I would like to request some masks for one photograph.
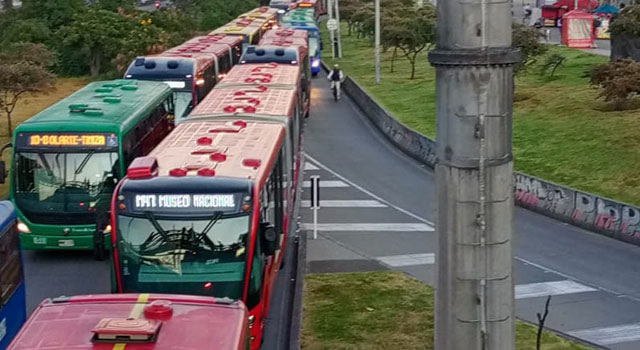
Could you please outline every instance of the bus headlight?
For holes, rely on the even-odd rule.
[[[320,61],[318,60],[314,60],[312,63],[312,67],[316,68],[319,67],[320,63]]]
[[[25,223],[18,221],[17,228],[21,233],[31,233],[30,229],[29,228]]]
[[[255,318],[255,316],[254,315],[250,315],[248,319],[249,321],[249,328],[252,328],[254,324]]]
[[[107,225],[105,229],[104,228],[103,233],[107,234],[111,233],[112,227],[111,229],[111,225]]]

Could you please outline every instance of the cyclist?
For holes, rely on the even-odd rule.
[[[330,81],[331,81],[331,86],[332,92],[334,88],[335,89],[334,98],[336,101],[340,98],[340,87],[341,83],[344,79],[344,75],[340,69],[338,64],[335,64],[333,69],[326,78]]]

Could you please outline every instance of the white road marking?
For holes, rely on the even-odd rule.
[[[346,183],[342,181],[336,180],[321,180],[320,183],[320,187],[323,188],[341,188],[348,187],[350,186]],[[303,186],[307,188],[308,188],[312,187],[310,181],[304,181]]]
[[[421,217],[393,204],[386,200],[380,197],[365,189],[351,181],[319,162],[314,158],[305,153],[305,156],[314,163],[321,168],[329,172],[341,180],[364,193],[385,204],[389,206],[426,224],[432,227],[434,227],[433,223]]]
[[[374,200],[320,200],[320,207],[332,207],[330,208],[338,207],[359,207],[364,208],[383,207],[387,207],[386,205],[378,201]],[[302,200],[301,202],[302,206],[308,208],[311,204],[309,200]]]
[[[434,264],[435,260],[435,253],[424,253],[422,254],[417,254],[397,255],[391,256],[377,257],[376,259],[394,268],[399,267],[422,265]]]
[[[393,232],[399,232],[420,231],[429,232],[434,230],[432,226],[421,223],[322,223],[317,225],[318,231],[363,231],[382,232],[386,231]],[[313,230],[313,223],[302,223],[301,228],[305,230]]]
[[[305,171],[310,170],[308,171],[319,170],[319,168],[313,164],[309,162],[305,162],[304,169]]]
[[[569,280],[565,280],[561,281],[558,281],[535,283],[519,285],[515,285],[515,291],[516,299],[520,299],[557,295],[572,294],[576,293],[597,291],[597,289]]]
[[[569,335],[592,342],[599,345],[609,345],[628,342],[636,341],[640,340],[640,323],[621,325],[609,327],[595,328],[571,331],[567,332]]]

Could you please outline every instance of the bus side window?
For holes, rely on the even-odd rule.
[[[262,289],[262,276],[264,264],[264,257],[261,250],[261,240],[259,234],[255,236],[255,247],[252,262],[250,278],[249,289],[247,295],[247,305],[248,309],[251,309],[257,305],[260,301]]]
[[[0,305],[5,305],[18,288],[22,278],[22,273],[20,265],[19,244],[18,232],[14,225],[9,225],[4,232],[0,233]]]

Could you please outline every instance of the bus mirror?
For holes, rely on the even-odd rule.
[[[274,226],[268,223],[262,223],[261,227],[262,235],[262,239],[264,246],[264,251],[266,255],[270,256],[274,255],[277,248],[278,242],[278,236],[276,230]]]
[[[8,176],[8,174],[6,170],[6,164],[4,160],[0,161],[0,184],[4,184],[6,179]]]

